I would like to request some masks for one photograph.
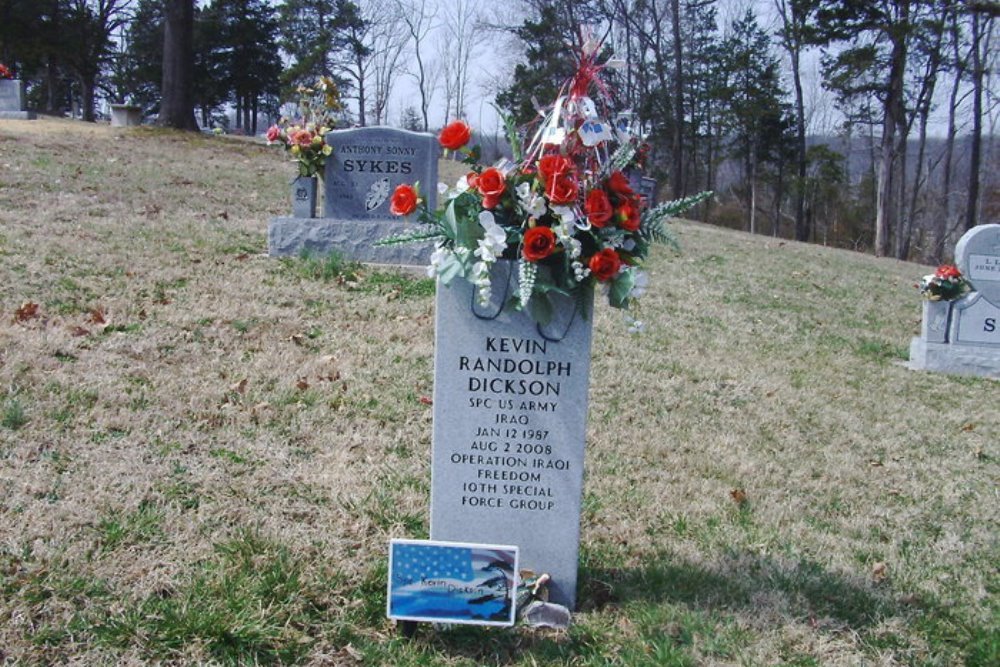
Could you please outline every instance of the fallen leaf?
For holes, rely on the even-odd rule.
[[[976,427],[976,424],[972,423],[967,423],[961,427],[961,431],[965,432],[969,432],[973,431]]]
[[[229,219],[229,215],[227,211],[224,210],[218,213],[218,217],[223,218],[221,219],[227,220]]]
[[[20,308],[15,313],[15,320],[18,322],[23,322],[35,318],[39,316],[39,305],[36,303],[28,301],[30,302],[24,302]]]
[[[310,386],[305,378],[300,378],[296,383],[296,387],[301,391],[307,390]]]
[[[240,261],[244,261],[248,259],[250,255],[247,253],[241,253],[240,255],[236,256],[235,260]]]
[[[874,581],[879,582],[885,580],[887,576],[887,564],[884,562],[876,562],[872,568],[872,577]]]
[[[425,405],[432,405],[433,403],[432,399],[430,397],[426,396],[421,396],[419,399],[420,403],[424,404]]]
[[[871,467],[880,467],[884,466],[884,464],[881,460],[873,459],[872,459],[868,462]]]
[[[89,321],[94,324],[102,325],[106,325],[107,321],[105,316],[103,312],[100,308],[92,308],[89,314]]]
[[[79,326],[71,327],[71,335],[77,337],[86,336],[90,335],[90,331],[83,327]]]
[[[301,333],[297,333],[290,336],[290,340],[294,343],[299,346],[303,345],[305,340],[305,336]]]
[[[231,386],[230,389],[232,391],[240,394],[244,394],[248,383],[248,378],[244,378],[239,381]]]
[[[747,495],[744,489],[740,488],[735,488],[730,491],[730,495],[733,501],[739,506],[743,505],[748,501]]]

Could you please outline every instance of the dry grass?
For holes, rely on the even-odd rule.
[[[145,130],[125,131],[54,121],[0,122],[0,622],[0,663],[275,662],[326,664],[741,664],[745,665],[992,664],[998,656],[997,500],[1000,384],[912,372],[898,364],[919,324],[919,302],[912,284],[924,267],[683,223],[677,226],[684,254],[663,253],[652,266],[654,289],[644,302],[648,333],[630,337],[614,311],[597,309],[584,511],[581,612],[570,632],[427,631],[412,642],[399,641],[382,615],[386,539],[426,534],[431,411],[433,301],[427,281],[311,261],[277,261],[264,257],[267,218],[284,212],[289,169],[278,154],[248,142]],[[20,322],[14,314],[27,302],[38,303],[38,316]]]

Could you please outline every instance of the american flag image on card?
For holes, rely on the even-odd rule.
[[[508,626],[514,623],[518,559],[518,547],[419,540],[396,539],[390,542],[390,554],[387,614],[390,619]]]

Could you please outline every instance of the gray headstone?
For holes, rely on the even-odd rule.
[[[1000,307],[1000,223],[977,226],[966,232],[958,242],[955,251],[956,265],[972,283],[975,290],[994,306]]]
[[[542,331],[525,313],[505,312],[496,315],[499,305],[516,289],[510,262],[499,262],[493,274],[493,305],[473,308],[474,287],[462,279],[437,288],[431,512],[431,539],[483,543],[516,544],[521,550],[521,566],[550,576],[550,600],[571,608],[575,607],[592,324],[574,313],[571,299],[559,304],[554,322]]]
[[[34,112],[26,111],[26,99],[24,82],[17,79],[0,79],[0,119],[29,120],[36,118]]]
[[[912,339],[910,351],[910,364],[912,368],[956,374],[1000,378],[1000,224],[976,226],[964,234],[955,248],[956,265],[972,283],[974,291],[955,301],[925,302],[921,337]]]
[[[268,231],[270,256],[298,255],[303,252],[322,255],[335,251],[352,260],[383,264],[426,265],[433,250],[431,242],[376,248],[375,241],[416,229],[415,215],[406,220],[393,215],[390,210],[390,198],[398,185],[420,183],[421,194],[432,211],[436,205],[438,156],[441,151],[436,138],[432,135],[391,128],[374,127],[332,131],[325,135],[334,152],[326,160],[323,183],[325,199],[322,218],[285,217],[272,219]]]
[[[390,197],[398,185],[419,182],[422,196],[427,199],[429,207],[433,210],[436,204],[437,182],[437,162],[440,150],[437,139],[432,135],[385,127],[374,127],[332,131],[326,135],[326,141],[334,150],[326,160],[324,180],[325,186],[325,217],[349,220],[379,220],[400,221],[390,213]]]

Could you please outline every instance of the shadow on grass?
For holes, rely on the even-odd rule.
[[[415,640],[395,639],[387,644],[369,647],[370,658],[389,659],[396,664],[420,664],[442,654],[483,664],[604,664],[695,665],[711,659],[735,660],[754,642],[754,627],[774,629],[782,625],[809,624],[819,633],[857,636],[857,650],[873,657],[888,651],[903,656],[931,653],[949,664],[986,665],[993,658],[997,632],[963,623],[932,602],[901,602],[896,591],[830,571],[811,561],[784,561],[765,556],[746,556],[705,567],[662,553],[647,567],[621,569],[586,565],[586,552],[579,579],[578,612],[568,632],[504,632],[467,626],[437,632],[422,624]],[[783,664],[819,664],[820,657],[790,649],[790,654],[780,656]],[[888,631],[880,622],[899,616],[912,631],[904,636]]]

